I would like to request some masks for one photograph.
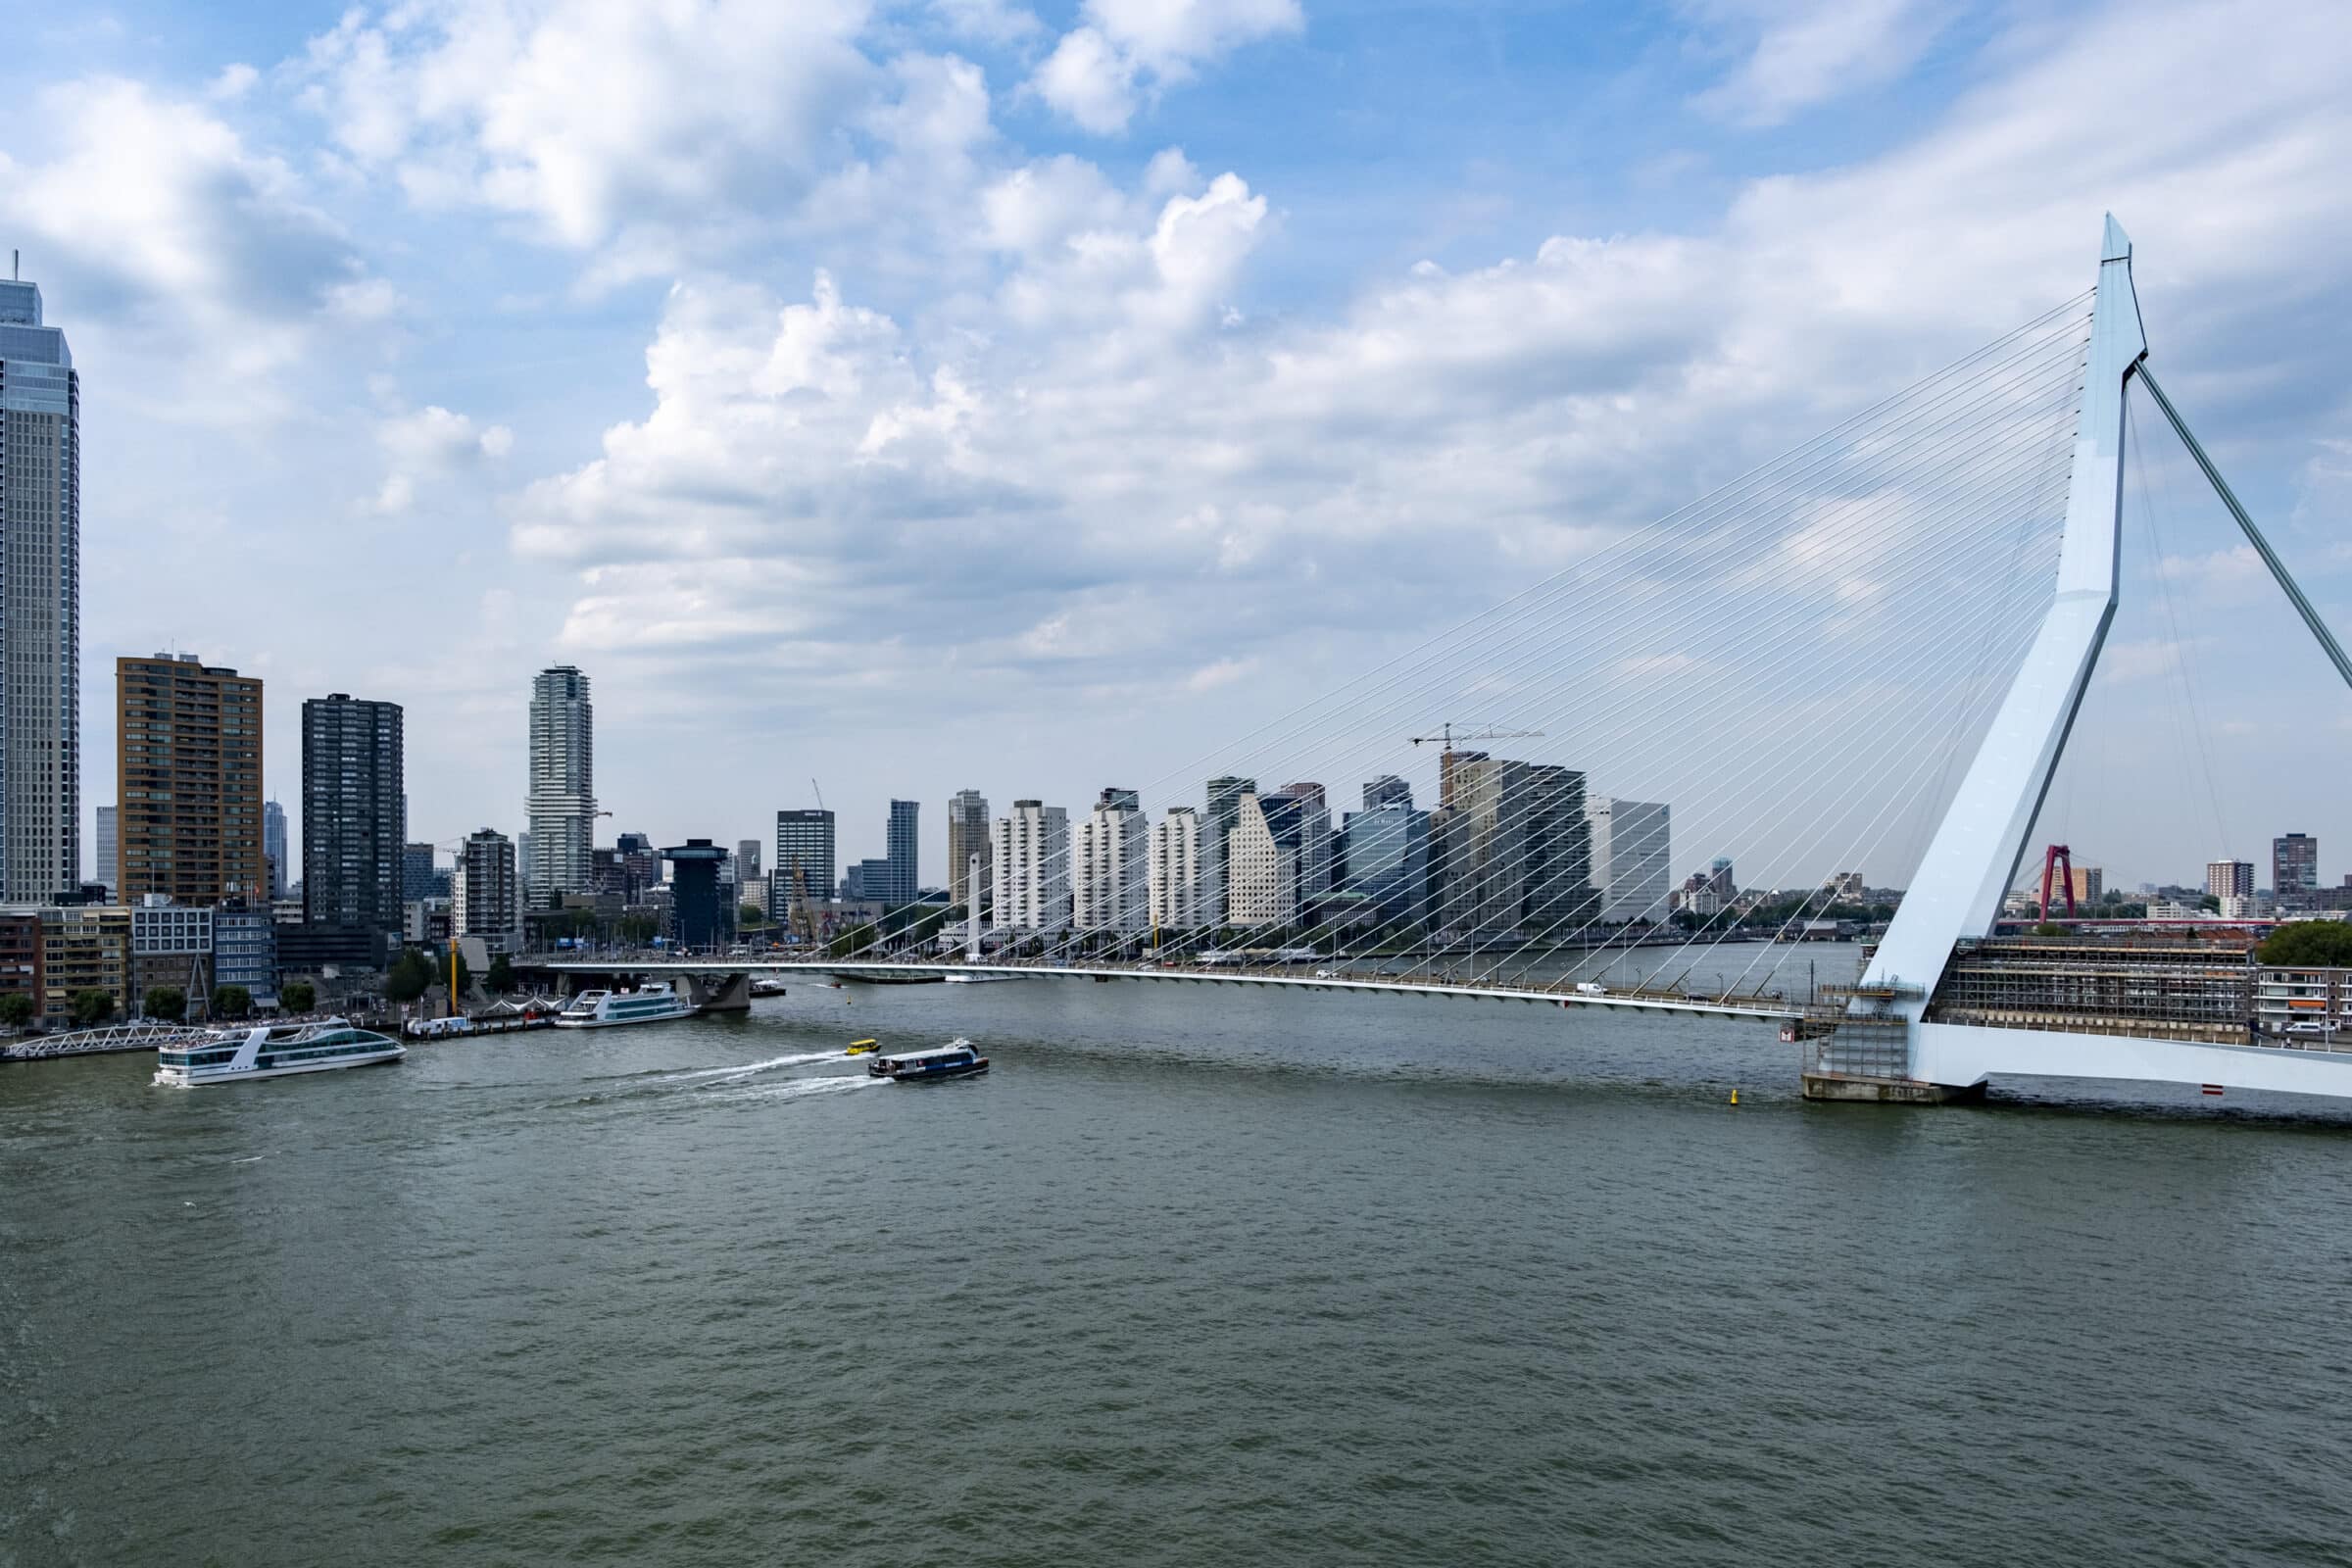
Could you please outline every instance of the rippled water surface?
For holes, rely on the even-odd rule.
[[[0,1564],[1614,1562],[2346,1562],[2352,1519],[2352,1112],[2082,1088],[1938,1111],[1805,1105],[1769,1026],[1588,1016],[1547,1007],[1041,981],[883,991],[803,988],[746,1017],[416,1047],[402,1065],[191,1092],[156,1090],[127,1055],[0,1068]],[[861,1034],[925,1045],[964,1032],[996,1059],[985,1080],[874,1086],[839,1049]]]

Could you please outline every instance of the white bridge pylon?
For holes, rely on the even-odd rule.
[[[1921,993],[1895,1004],[1916,1023],[1959,940],[1990,934],[2117,609],[2126,383],[2148,353],[2131,274],[2131,242],[2111,215],[2106,220],[2083,391],[2072,463],[2056,593],[2034,642],[1929,848],[1864,978],[1867,986],[1898,985]]]
[[[1857,997],[1848,1012],[1859,1017],[1881,1005],[1906,1020],[1910,1080],[1945,1090],[1973,1090],[1993,1074],[2098,1078],[2246,1087],[2352,1097],[2352,1054],[2237,1045],[1922,1021],[1959,942],[1992,935],[2117,610],[2128,388],[2136,375],[2142,382],[2348,684],[2352,664],[2147,370],[2148,348],[2132,276],[2132,242],[2111,214],[2106,220],[2054,598],[1863,979],[1884,1002]]]

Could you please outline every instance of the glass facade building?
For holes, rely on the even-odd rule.
[[[79,386],[64,332],[44,323],[38,285],[13,279],[0,282],[0,900],[30,902],[73,891],[80,880],[78,711]]]
[[[214,976],[216,986],[240,986],[246,989],[257,1006],[277,1006],[277,926],[267,905],[225,904],[214,911]]]
[[[1365,899],[1378,907],[1383,924],[1403,923],[1419,929],[1429,921],[1428,863],[1430,835],[1429,814],[1406,804],[1387,804],[1345,815],[1343,831],[1345,876],[1343,891]]]
[[[869,885],[866,896],[896,907],[913,903],[918,885],[918,838],[919,803],[909,800],[891,800],[886,834],[885,872],[880,887]]]
[[[402,901],[404,905],[437,897],[447,897],[447,892],[436,872],[436,852],[433,844],[409,842],[402,846]]]
[[[287,821],[282,806],[273,799],[264,804],[264,849],[269,867],[269,896],[273,899],[285,896],[288,883],[287,839]]]

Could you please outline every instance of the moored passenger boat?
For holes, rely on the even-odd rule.
[[[658,987],[633,992],[597,990],[583,992],[555,1016],[554,1023],[560,1028],[600,1028],[660,1021],[693,1015],[694,1008],[671,989]]]
[[[199,1039],[174,1041],[159,1049],[156,1084],[179,1087],[319,1071],[398,1060],[406,1050],[393,1038],[357,1027],[338,1017],[318,1022],[213,1031]]]
[[[972,1075],[988,1071],[989,1062],[968,1040],[958,1039],[946,1046],[922,1051],[875,1056],[868,1064],[868,1075],[903,1082]]]

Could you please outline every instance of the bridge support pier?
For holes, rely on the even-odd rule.
[[[728,974],[689,974],[683,977],[687,998],[701,1013],[749,1011],[751,1006],[750,975],[744,971]]]
[[[1915,1080],[1876,1078],[1825,1072],[1806,1071],[1801,1074],[1802,1096],[1805,1100],[1834,1102],[1894,1104],[1977,1103],[1985,1098],[1986,1086],[1984,1080],[1969,1086],[1941,1085]]]

